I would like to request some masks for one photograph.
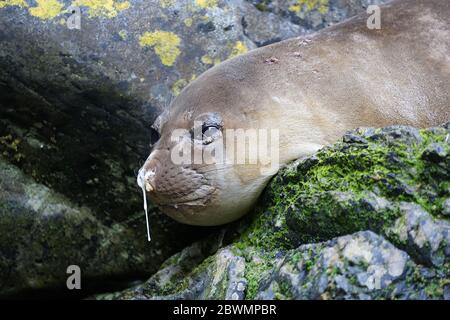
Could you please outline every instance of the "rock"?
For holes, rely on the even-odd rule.
[[[174,286],[167,292],[156,276],[134,289],[106,296],[110,298],[225,299],[235,298],[256,299],[448,299],[450,272],[450,224],[447,217],[441,213],[450,194],[450,165],[441,165],[449,161],[449,145],[444,146],[445,157],[439,162],[421,156],[430,146],[443,140],[450,132],[447,126],[420,131],[415,128],[395,126],[381,129],[368,128],[351,131],[342,141],[318,151],[315,155],[297,161],[280,171],[270,184],[254,212],[242,220],[223,228],[220,241],[208,239],[184,250],[199,252],[196,248],[218,243],[217,250],[212,249],[210,254],[196,255],[182,253],[169,260],[160,272],[164,274],[186,263],[190,266],[165,283],[183,283],[178,287]],[[189,257],[184,262],[180,256]]]
[[[402,215],[397,219],[392,228],[385,230],[390,237],[395,237],[399,243],[403,245],[410,254],[415,256],[417,260],[426,265],[441,266],[449,262],[450,244],[450,224],[444,220],[434,220],[431,215],[416,204],[406,203],[400,203],[400,210]]]
[[[445,279],[430,281],[424,283],[411,281],[412,277],[426,270],[414,263],[406,253],[398,249],[382,237],[367,231],[337,238],[323,243],[302,246],[289,252],[281,264],[262,283],[257,298],[264,299],[387,299],[422,299],[433,298],[435,293],[429,290],[437,283],[445,283]]]
[[[383,292],[384,297],[388,297],[393,292],[386,293],[387,288],[395,289],[397,280],[404,281],[408,258],[407,254],[397,249],[382,238],[370,232],[362,232],[338,238],[321,244],[305,245],[288,253],[280,266],[276,267],[274,271],[262,284],[257,298],[264,299],[331,299],[357,299],[361,296],[376,298],[376,292]]]
[[[17,294],[25,294],[31,290],[46,289],[66,289],[67,271],[68,265],[78,265],[81,269],[83,279],[96,279],[96,281],[82,281],[83,289],[89,292],[101,284],[105,284],[124,277],[131,279],[145,276],[184,243],[163,234],[154,234],[153,243],[144,242],[146,232],[141,223],[144,218],[141,212],[131,213],[127,220],[111,223],[85,206],[81,206],[58,193],[24,175],[17,167],[0,160],[0,271],[0,296],[11,296]],[[165,228],[170,228],[171,224],[166,224]],[[183,238],[182,233],[175,236]]]
[[[433,143],[423,152],[422,156],[424,159],[438,163],[442,162],[440,161],[445,161],[447,154],[446,149],[444,145],[440,143]]]
[[[351,134],[361,138],[346,139],[342,142],[323,149],[316,154],[312,163],[305,166],[310,160],[297,162],[276,177],[269,192],[278,200],[273,202],[274,212],[286,212],[286,223],[302,243],[318,240],[323,240],[361,230],[368,229],[385,234],[386,226],[405,214],[406,206],[398,199],[420,204],[429,216],[440,217],[449,193],[448,184],[450,177],[450,156],[446,156],[438,163],[421,155],[438,141],[444,140],[449,130],[432,133],[432,130],[419,130],[412,128],[396,126],[382,129],[358,129]],[[363,138],[367,143],[360,143]],[[446,145],[443,150],[449,150]]]
[[[237,300],[238,299],[243,299],[246,281],[243,277],[245,263],[243,258],[236,256],[227,248],[220,248],[221,239],[216,237],[208,239],[209,241],[198,242],[186,248],[166,261],[158,272],[149,279],[145,286],[139,286],[119,293],[102,295],[95,297],[99,299],[178,299],[217,299],[221,298]],[[209,255],[215,252],[215,254],[206,260]]]
[[[446,216],[450,216],[450,198],[446,199],[443,203],[443,207],[442,214]]]
[[[283,17],[288,17],[291,22],[309,30],[317,30],[334,24],[338,22],[362,12],[366,10],[370,4],[379,5],[387,2],[389,0],[279,0],[275,1],[269,0],[247,0],[262,12],[270,12]]]

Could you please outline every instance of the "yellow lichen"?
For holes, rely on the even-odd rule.
[[[175,1],[173,0],[161,0],[159,1],[161,6],[161,7],[166,8],[174,5]]]
[[[188,83],[188,81],[184,79],[180,79],[176,81],[175,81],[172,86],[172,92],[174,96],[177,96]]]
[[[129,1],[120,2],[112,0],[75,0],[71,5],[77,6],[81,6],[89,8],[89,17],[103,17],[112,18],[118,15],[118,13],[131,7]]]
[[[204,9],[213,7],[217,6],[218,2],[218,0],[195,0],[195,2],[199,7],[204,8]]]
[[[208,55],[205,55],[201,57],[202,64],[203,63],[207,65],[216,65],[220,63],[221,61],[221,59],[217,57],[216,58],[212,58],[212,57]]]
[[[3,147],[4,151],[3,150],[2,155],[5,157],[12,157],[16,162],[20,162],[24,157],[24,155],[23,154],[19,152],[19,145],[21,144],[21,140],[13,138],[9,133],[9,135],[1,137],[0,138],[0,147],[4,146]]]
[[[126,30],[120,30],[118,33],[120,37],[122,40],[126,40],[128,38],[128,34]]]
[[[145,32],[140,38],[139,42],[142,47],[150,46],[154,48],[155,52],[158,56],[163,64],[167,66],[172,66],[175,62],[180,53],[180,51],[178,47],[180,43],[180,38],[175,34],[171,32],[161,31],[159,30],[154,32]]]
[[[30,15],[43,19],[48,20],[46,19],[51,19],[61,14],[63,8],[63,4],[56,0],[36,0],[37,5],[38,6],[29,8],[29,11]]]
[[[288,7],[288,10],[295,13],[299,13],[301,9],[301,5],[298,3],[291,5]]]
[[[213,64],[213,60],[209,55],[205,55],[201,57],[201,59],[202,63],[207,64]]]
[[[297,3],[293,4],[294,5],[289,6],[288,10],[297,14],[303,9],[304,12],[308,12],[313,10],[317,10],[319,13],[323,14],[327,13],[329,9],[328,4],[329,6],[329,0],[297,0]]]
[[[246,53],[248,50],[248,49],[245,44],[241,41],[237,41],[232,48],[231,53],[229,56],[229,58],[231,58],[239,55],[242,54]]]
[[[15,6],[24,7],[28,7],[28,5],[25,0],[1,0],[0,3],[0,8],[6,7],[9,6]]]
[[[127,1],[122,2],[116,3],[115,7],[119,12],[127,9],[130,7],[130,3]]]
[[[191,18],[187,18],[184,20],[184,24],[188,27],[191,27],[193,23],[193,19]]]

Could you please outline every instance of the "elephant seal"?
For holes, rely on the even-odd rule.
[[[380,127],[397,124],[425,127],[441,124],[450,119],[450,2],[446,0],[405,0],[391,2],[381,7],[381,29],[370,30],[367,26],[368,14],[363,14],[314,34],[288,40],[254,50],[211,68],[186,87],[171,104],[170,108],[159,117],[153,126],[159,137],[138,176],[138,184],[154,203],[166,214],[178,221],[187,224],[208,226],[225,224],[241,217],[250,209],[275,171],[262,175],[260,163],[177,163],[173,161],[174,150],[181,147],[201,152],[222,142],[226,129],[249,129],[278,130],[278,160],[281,165],[314,152],[323,146],[334,142],[348,130],[359,127]],[[172,139],[176,129],[182,132],[178,139]]]

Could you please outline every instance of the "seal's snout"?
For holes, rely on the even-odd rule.
[[[155,190],[154,186],[155,170],[156,169],[146,170],[142,167],[139,171],[139,173],[137,178],[137,182],[138,186],[142,189],[145,187],[146,192],[151,192]]]
[[[137,182],[140,188],[144,189],[148,192],[156,191],[156,184],[157,172],[159,168],[160,161],[157,159],[158,151],[152,152],[142,168],[140,170],[137,178]]]
[[[155,189],[154,187],[155,169],[145,172],[144,177],[145,188],[147,192],[150,192],[154,190]]]
[[[143,168],[141,168],[138,173],[137,179],[137,183],[140,188],[143,189],[144,185],[144,177]]]

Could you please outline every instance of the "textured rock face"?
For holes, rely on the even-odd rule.
[[[33,288],[37,289],[65,285],[61,279],[68,263],[81,264],[90,277],[101,277],[151,274],[169,256],[203,235],[206,230],[179,225],[152,209],[151,214],[153,242],[149,245],[146,241],[141,197],[135,183],[136,171],[149,152],[150,124],[188,82],[215,64],[253,48],[315,30],[361,11],[367,3],[363,1],[329,1],[267,2],[268,10],[263,10],[261,5],[241,0],[226,1],[176,0],[145,1],[25,0],[11,1],[0,2],[0,153],[2,160],[0,199],[0,295]],[[81,30],[67,28],[67,23],[72,15],[70,4],[81,6]],[[66,240],[81,231],[82,237]],[[33,231],[24,233],[22,226]]]
[[[247,0],[252,3],[261,11],[266,12],[270,12],[278,16],[286,17],[293,23],[307,30],[318,30],[336,23],[353,16],[363,11],[370,5],[379,5],[388,2],[388,0],[278,0],[274,1],[270,0]]]
[[[149,274],[148,268],[155,268],[178,247],[191,236],[187,230],[177,229],[178,234],[171,237],[164,235],[154,235],[153,243],[144,242],[146,231],[142,224],[143,214],[139,212],[130,215],[127,220],[112,223],[98,215],[86,206],[81,206],[56,192],[26,176],[15,166],[0,159],[0,296],[8,296],[18,294],[30,294],[39,289],[66,289],[67,269],[68,265],[77,265],[81,268],[86,292],[101,290],[102,285],[121,285],[134,279],[143,277]],[[168,230],[174,226],[169,222],[164,225]],[[159,220],[163,214],[159,213],[154,217]]]
[[[196,298],[247,299],[450,299],[450,224],[446,212],[450,189],[450,125],[426,130],[397,126],[380,129],[358,129],[346,134],[340,142],[321,150],[313,156],[299,160],[281,171],[271,182],[253,215],[224,229],[222,233],[185,249],[167,261],[161,269],[143,285],[115,294],[101,296],[98,298],[149,299],[162,298],[173,299]]]

